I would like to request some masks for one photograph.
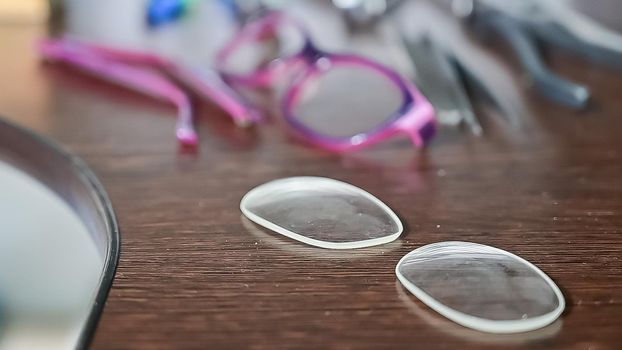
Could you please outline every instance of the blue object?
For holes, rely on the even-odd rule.
[[[183,15],[186,9],[188,1],[184,0],[151,0],[149,3],[147,15],[147,20],[149,25],[154,27],[174,21]]]

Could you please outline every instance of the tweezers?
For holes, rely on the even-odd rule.
[[[480,136],[483,132],[481,125],[474,112],[455,61],[426,34],[415,40],[409,40],[402,34],[403,43],[411,59],[416,73],[415,80],[417,85],[435,107],[439,121],[444,125],[456,126],[462,123],[467,124],[473,134]]]
[[[618,67],[622,65],[622,36],[608,29],[578,12],[562,1],[558,0],[461,0],[453,2],[461,4],[453,8],[470,9],[464,14],[477,29],[488,31],[493,29],[508,41],[517,55],[524,69],[529,75],[536,89],[552,100],[569,107],[580,108],[586,105],[590,97],[590,88],[561,77],[548,69],[543,62],[537,48],[537,42],[544,41],[568,49],[595,61],[611,64]]]
[[[415,70],[415,82],[436,109],[440,124],[455,126],[459,124],[465,124],[475,136],[481,136],[484,131],[470,101],[473,94],[479,95],[495,107],[500,113],[512,126],[519,126],[526,112],[519,99],[511,93],[507,88],[511,82],[505,80],[494,60],[485,59],[485,55],[479,58],[478,62],[486,62],[490,71],[487,76],[481,74],[482,69],[473,67],[473,62],[464,58],[464,53],[454,52],[449,44],[444,44],[428,34],[423,35],[416,39],[410,39],[405,33],[401,33],[401,37]],[[490,75],[496,78],[491,80]]]

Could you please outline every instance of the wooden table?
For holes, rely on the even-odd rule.
[[[41,65],[33,48],[33,40],[47,32],[40,25],[1,25],[0,30],[0,113],[13,121],[49,136],[84,158],[98,174],[113,202],[122,230],[122,254],[112,290],[93,341],[93,348],[140,349],[201,348],[425,348],[460,349],[493,348],[622,349],[622,74],[560,51],[547,49],[547,60],[556,71],[592,87],[594,102],[587,111],[576,112],[554,104],[526,88],[522,94],[530,111],[519,128],[510,126],[502,118],[479,106],[486,133],[481,139],[464,131],[444,129],[428,149],[414,150],[406,138],[348,155],[329,154],[294,140],[277,122],[244,130],[234,126],[225,114],[209,104],[199,104],[197,120],[201,141],[197,152],[181,152],[173,136],[173,108],[77,73],[71,69]],[[425,244],[447,240],[462,240],[492,245],[516,253],[537,265],[557,282],[567,299],[567,309],[559,321],[541,331],[505,336],[485,334],[463,328],[437,315],[405,291],[396,281],[394,266],[404,254]],[[392,244],[350,252],[337,252],[305,246],[262,229],[242,218],[238,207],[241,196],[254,186],[270,180],[295,175],[326,176],[351,183],[370,191],[393,208],[407,226],[402,238]],[[129,44],[137,23],[127,20],[134,9],[123,10],[123,1],[92,10],[84,2],[68,1],[69,27],[107,40],[115,37]],[[479,48],[506,61],[508,72],[524,87],[515,58],[499,43]],[[408,74],[404,61],[377,48],[376,56]],[[604,7],[592,6],[609,20],[617,18],[613,1],[599,1]],[[364,40],[351,40],[374,56],[373,47]],[[322,23],[336,16],[312,16]],[[186,40],[200,52],[205,46]]]

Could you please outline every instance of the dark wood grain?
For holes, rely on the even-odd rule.
[[[450,349],[501,348],[622,349],[622,98],[622,74],[554,49],[546,50],[548,63],[558,72],[589,85],[595,97],[588,111],[577,112],[555,105],[525,88],[521,94],[531,112],[520,127],[511,127],[483,105],[478,106],[484,121],[486,136],[479,138],[446,128],[427,150],[413,150],[407,139],[391,141],[368,150],[346,155],[325,153],[294,140],[276,122],[249,129],[237,129],[223,113],[211,105],[200,104],[197,122],[201,140],[197,153],[180,152],[173,136],[173,108],[84,76],[66,68],[40,65],[31,42],[46,32],[39,26],[0,26],[0,114],[55,139],[85,159],[97,173],[113,201],[122,233],[122,254],[116,277],[92,347],[100,349],[242,348],[429,348]],[[404,254],[424,244],[445,240],[462,240],[492,245],[516,253],[540,267],[561,286],[569,306],[559,321],[543,330],[509,336],[491,335],[467,330],[435,314],[400,287],[394,274],[394,266]],[[297,175],[326,176],[358,185],[380,198],[396,211],[408,228],[402,237],[393,244],[350,252],[336,252],[305,246],[261,229],[242,218],[238,207],[241,196],[254,186],[273,179]],[[517,62],[504,46],[494,42],[480,49],[503,60],[518,84],[524,83]],[[407,73],[403,60],[359,41],[363,50]],[[114,23],[93,19],[90,28],[107,39],[128,34],[118,29],[106,31]],[[598,1],[612,10],[601,11],[611,22],[619,12],[613,1]]]

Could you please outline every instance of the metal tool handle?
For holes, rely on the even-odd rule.
[[[558,24],[554,25],[549,25],[543,28],[538,28],[538,34],[543,38],[563,48],[580,54],[595,62],[603,63],[622,70],[622,48],[616,48],[611,45],[605,46],[599,42],[591,41],[587,41],[581,38],[577,37],[564,26]]]
[[[572,82],[561,77],[549,70],[543,63],[533,40],[527,32],[516,22],[500,14],[492,13],[486,15],[486,24],[495,28],[511,45],[518,56],[524,69],[528,72],[535,86],[538,90],[549,98],[562,104],[575,108],[580,108],[586,105],[590,96],[590,91],[586,86]]]
[[[419,87],[436,109],[439,121],[443,124],[454,126],[462,122],[466,123],[473,134],[479,136],[483,134],[483,129],[476,116],[458,72],[448,53],[446,52],[427,34],[417,40],[408,39],[406,35],[402,34],[402,41],[413,64],[416,71],[415,81]]]
[[[548,1],[543,3],[547,9],[554,17],[552,25],[543,27],[539,30],[538,34],[553,42],[572,50],[577,51],[595,61],[606,63],[619,68],[622,67],[622,34],[614,31],[606,27],[582,13],[567,3],[562,1]]]

